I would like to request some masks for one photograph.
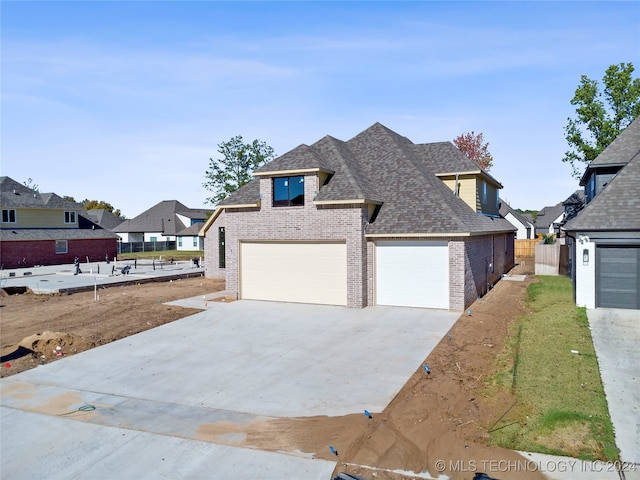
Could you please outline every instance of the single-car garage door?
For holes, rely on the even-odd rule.
[[[619,246],[613,247],[601,246],[596,249],[596,306],[608,308],[640,309],[640,247],[632,246]]]
[[[380,241],[376,243],[375,255],[376,275],[375,279],[376,291],[376,304],[381,305],[386,305],[449,309],[449,258],[447,242],[429,241]]]
[[[347,305],[347,275],[346,242],[240,242],[240,298],[247,299],[337,305]]]

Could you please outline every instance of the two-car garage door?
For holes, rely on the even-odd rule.
[[[449,261],[448,244],[444,241],[377,241],[375,255],[376,275],[375,279],[376,287],[376,304],[381,305],[402,306],[449,309]]]
[[[347,305],[347,251],[345,242],[254,242],[246,241],[240,243],[240,298],[247,299],[335,305]],[[375,249],[375,303],[381,305],[449,309],[449,255],[447,242],[435,241],[377,241]]]
[[[345,242],[241,242],[240,247],[240,296],[244,299],[263,300],[318,304],[347,305],[347,263]]]

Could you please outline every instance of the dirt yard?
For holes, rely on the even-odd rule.
[[[98,289],[99,301],[95,301],[94,291],[63,295],[38,295],[30,293],[0,297],[1,376],[5,377],[63,357],[87,350],[199,312],[200,310],[164,305],[164,302],[202,295],[223,290],[225,282],[198,277],[158,283],[135,284]]]
[[[372,419],[361,413],[340,417],[321,417],[282,419],[242,425],[226,424],[203,425],[195,438],[218,443],[229,443],[229,438],[244,438],[237,445],[276,451],[301,451],[322,458],[339,461],[335,473],[347,472],[378,480],[395,480],[412,477],[410,473],[428,471],[434,477],[444,473],[454,480],[471,479],[474,475],[471,467],[502,480],[513,479],[531,480],[545,478],[537,472],[521,471],[514,473],[500,471],[498,461],[519,461],[520,457],[510,451],[488,446],[488,431],[513,404],[513,398],[508,394],[494,395],[485,383],[515,319],[526,312],[524,304],[527,286],[534,280],[532,260],[526,259],[510,273],[528,275],[526,281],[500,281],[491,292],[470,307],[471,314],[465,313],[425,361],[431,372],[427,374],[420,363],[405,385],[383,412],[371,412]],[[201,278],[161,283],[115,287],[100,290],[100,301],[94,301],[94,292],[45,296],[29,294],[0,297],[2,360],[2,377],[6,376],[185,317],[198,311],[164,305],[163,302],[224,290],[224,283]],[[335,448],[337,456],[328,449],[329,444]]]

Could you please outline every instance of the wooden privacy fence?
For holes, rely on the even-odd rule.
[[[560,239],[555,244],[538,244],[535,248],[535,275],[566,275],[568,272],[569,254],[569,250],[568,246],[564,244],[564,239]]]
[[[515,239],[514,253],[515,257],[535,257],[535,246],[541,243],[542,239]]]

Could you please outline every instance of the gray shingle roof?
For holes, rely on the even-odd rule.
[[[368,227],[367,233],[372,235],[417,234],[476,234],[496,232],[513,231],[514,227],[507,221],[501,218],[491,218],[477,213],[451,191],[435,174],[456,171],[476,171],[481,170],[449,142],[418,145],[377,123],[346,142],[327,136],[310,146],[303,145],[259,168],[257,172],[267,172],[314,168],[321,168],[335,172],[327,184],[321,187],[315,201],[364,200],[383,203],[375,220]],[[259,183],[254,180],[222,202],[218,206],[254,203],[259,196]]]
[[[614,141],[589,164],[580,180],[580,185],[585,186],[590,176],[594,170],[610,167],[623,166],[627,164],[637,151],[636,147],[640,141],[640,117],[638,117],[622,132],[618,136]]]
[[[290,151],[255,170],[257,174],[262,172],[279,171],[307,169],[317,168],[327,170],[334,170],[326,159],[321,156],[312,148],[303,144]]]
[[[203,222],[198,222],[191,225],[185,229],[177,233],[178,236],[198,236],[199,233],[204,224]]]
[[[235,192],[219,203],[218,206],[233,205],[250,205],[257,204],[260,199],[260,188],[259,179],[253,179],[248,183],[241,187]]]
[[[83,212],[80,214],[88,218],[88,219],[106,229],[112,230],[121,223],[124,221],[121,218],[116,216],[112,213],[104,209],[94,209]]]
[[[563,227],[568,231],[640,231],[640,137],[627,135],[625,149],[630,155],[626,162],[626,166],[611,180],[604,190],[599,193],[578,215]]]
[[[511,213],[518,221],[524,225],[533,225],[534,223],[531,217],[526,216],[523,214],[515,210],[508,204],[504,200],[500,199],[500,203],[499,212],[502,217],[506,217],[507,214]]]
[[[120,237],[108,230],[99,228],[94,229],[75,229],[71,228],[63,229],[18,229],[4,228],[0,230],[0,241],[21,241],[44,240],[62,240],[99,239],[116,239]]]
[[[204,211],[191,209],[185,206],[177,200],[167,200],[159,203],[132,219],[124,221],[112,230],[115,232],[126,233],[160,232],[164,235],[176,235],[176,233],[185,229],[186,225],[179,219],[178,214],[195,219],[205,219],[206,215]]]
[[[596,158],[590,163],[590,167],[601,165],[622,165],[626,164],[634,157],[638,150],[638,146],[640,143],[640,117],[638,117]]]
[[[78,204],[67,201],[54,193],[41,193],[31,189],[17,182],[9,177],[4,176],[0,178],[0,202],[3,208],[45,208],[77,211],[82,209]]]
[[[561,215],[564,213],[564,207],[561,202],[553,206],[548,206],[539,211],[536,220],[536,230],[544,229],[548,229],[551,224]]]

